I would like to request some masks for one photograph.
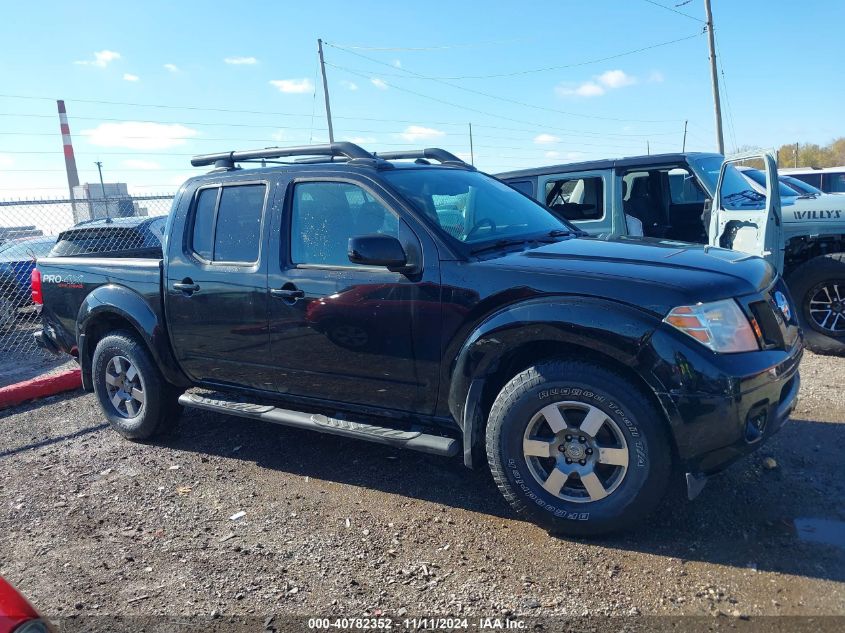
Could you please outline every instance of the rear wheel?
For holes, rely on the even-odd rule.
[[[126,332],[116,332],[101,339],[95,348],[92,365],[94,389],[102,409],[113,428],[127,439],[146,439],[169,431],[175,426],[180,410],[177,400],[177,390],[166,382],[147,349],[133,334]]]
[[[795,301],[798,305],[798,319],[804,333],[806,346],[812,351],[823,354],[845,355],[845,253],[835,253],[817,257],[804,263],[792,272],[788,279],[788,285]]]
[[[625,378],[603,367],[579,361],[558,361],[539,364],[518,374],[500,392],[491,410],[486,433],[487,454],[492,473],[502,493],[516,511],[551,531],[574,535],[596,535],[624,529],[639,520],[656,507],[664,494],[671,467],[671,453],[664,419],[643,394]]]

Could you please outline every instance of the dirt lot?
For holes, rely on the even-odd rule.
[[[734,616],[845,614],[845,403],[842,388],[845,360],[806,355],[801,400],[792,422],[763,449],[711,481],[695,502],[673,501],[635,533],[589,542],[560,539],[512,517],[487,473],[466,471],[460,462],[211,414],[188,412],[177,435],[149,445],[126,442],[106,427],[92,395],[70,395],[0,413],[0,572],[51,616],[103,614],[209,616],[289,614],[488,615],[689,614]]]

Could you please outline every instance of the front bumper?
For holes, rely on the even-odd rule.
[[[672,430],[682,471],[698,476],[711,475],[760,447],[786,423],[796,406],[800,387],[799,367],[804,349],[800,340],[790,349],[719,355],[692,348],[680,349],[670,342],[671,334],[664,334],[656,341],[665,380],[674,381],[671,389],[659,396],[664,407],[670,414]]]

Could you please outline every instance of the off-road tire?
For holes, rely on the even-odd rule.
[[[814,320],[810,314],[810,302],[821,287],[827,284],[837,284],[843,297],[845,297],[845,253],[833,253],[816,257],[802,264],[789,274],[787,284],[796,305],[798,321],[803,331],[806,347],[815,353],[845,356],[845,330],[841,335],[835,336],[825,332]]]
[[[102,338],[96,346],[92,360],[93,386],[101,407],[112,428],[124,437],[133,440],[143,440],[172,432],[176,427],[181,411],[177,401],[178,395],[177,389],[165,380],[146,347],[134,334],[124,331],[117,331]],[[144,396],[142,405],[134,411],[135,415],[129,415],[134,409],[120,409],[113,404],[106,379],[107,367],[110,374],[114,374],[114,360],[117,356],[120,366],[126,366],[126,361],[134,368],[138,377],[134,384],[141,386]]]
[[[582,361],[561,360],[541,363],[519,373],[504,386],[492,406],[486,430],[487,459],[494,479],[504,497],[516,512],[554,533],[576,536],[594,536],[622,530],[641,520],[658,505],[664,495],[672,468],[672,455],[665,417],[638,387],[612,369]],[[628,450],[627,470],[617,487],[604,498],[582,502],[567,501],[549,492],[534,478],[523,448],[524,435],[529,424],[546,405],[563,401],[580,403],[600,410],[622,434]]]

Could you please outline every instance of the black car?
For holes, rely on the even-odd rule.
[[[55,257],[75,256],[89,254],[120,254],[125,257],[139,255],[155,256],[161,252],[166,216],[149,217],[143,216],[98,219],[82,222],[60,233],[48,256]]]
[[[162,258],[118,260],[101,257],[39,260],[34,286],[43,298],[43,331],[35,335],[43,346],[75,354],[81,366],[84,389],[93,390],[114,429],[129,439],[146,439],[171,427],[182,405],[449,456],[461,453],[467,467],[488,464],[502,493],[515,510],[554,530],[574,534],[597,534],[630,525],[656,507],[673,472],[686,473],[691,493],[710,474],[760,446],[786,422],[797,401],[802,340],[784,282],[765,260],[733,251],[646,239],[589,237],[535,201],[440,149],[374,154],[348,142],[300,148],[278,148],[195,157],[193,165],[214,165],[212,172],[187,180],[175,197]],[[248,170],[237,165],[293,158],[301,160]]]

